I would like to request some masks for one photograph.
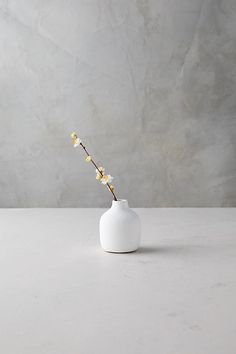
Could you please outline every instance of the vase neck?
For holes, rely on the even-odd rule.
[[[112,202],[112,206],[113,210],[114,208],[121,209],[126,209],[130,206],[128,206],[128,201],[124,199],[118,199],[117,201],[113,200]]]

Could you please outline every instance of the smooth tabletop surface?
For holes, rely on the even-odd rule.
[[[169,209],[136,209],[142,221],[142,245],[138,252],[127,254],[113,254],[103,252],[99,245],[98,225],[103,209],[0,209],[0,354],[99,354],[236,354],[236,209],[231,208]]]

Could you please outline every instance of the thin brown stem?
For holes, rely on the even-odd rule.
[[[109,189],[112,194],[115,201],[117,201],[117,198],[109,183],[106,184],[106,185],[108,189]],[[99,170],[99,168],[93,159],[91,159],[91,161],[94,166],[97,170],[98,172],[101,176],[102,177],[103,177],[103,173]],[[80,144],[81,146],[85,152],[87,156],[91,156],[90,155],[86,148],[83,144],[82,141]]]

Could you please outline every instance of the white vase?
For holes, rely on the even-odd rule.
[[[108,252],[121,253],[132,252],[138,249],[140,243],[141,231],[141,225],[140,220],[138,216],[133,210],[129,208],[127,200],[118,200],[112,202],[112,207],[101,216],[100,223],[100,242],[103,249]]]

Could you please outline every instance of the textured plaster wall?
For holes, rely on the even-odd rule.
[[[68,137],[71,131],[78,130],[91,153],[115,178],[114,182],[119,196],[127,198],[132,206],[236,206],[236,0],[230,0],[12,0],[0,0],[0,207],[33,207],[108,206],[110,202],[109,192],[97,182],[92,167],[83,161],[83,151],[72,148]]]

